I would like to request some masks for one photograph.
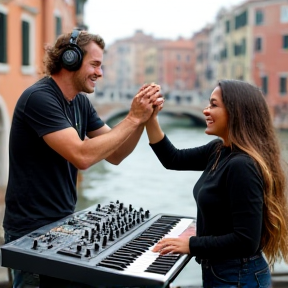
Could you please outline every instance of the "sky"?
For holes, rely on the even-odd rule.
[[[146,34],[158,38],[166,38],[174,40],[180,37],[189,38],[196,32],[203,28],[206,24],[213,23],[218,12],[221,7],[229,8],[236,5],[242,4],[246,0],[144,0],[88,0],[84,7],[84,22],[88,27],[88,31],[94,34],[98,34],[103,37],[108,46],[118,39],[134,36],[135,30],[141,29]]]

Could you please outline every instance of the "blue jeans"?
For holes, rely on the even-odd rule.
[[[271,280],[271,276],[269,268],[267,263],[262,254],[258,254],[250,258],[237,259],[223,260],[202,260],[201,263],[202,268],[203,288],[212,288],[216,287],[227,288],[272,288]]]

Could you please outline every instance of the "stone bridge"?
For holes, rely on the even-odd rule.
[[[211,92],[201,93],[193,91],[180,92],[174,91],[169,93],[164,94],[166,99],[163,110],[159,113],[164,114],[168,114],[172,116],[183,116],[190,117],[195,125],[201,125],[205,124],[205,120],[204,116],[202,112],[204,107],[207,106],[209,97]],[[125,93],[113,90],[109,91],[106,90],[105,92],[101,92],[97,94],[97,92],[89,97],[91,101],[95,107],[98,113],[104,121],[108,121],[116,117],[126,115],[129,111],[133,95],[136,95],[128,91]]]
[[[160,114],[164,114],[174,116],[185,116],[191,118],[192,122],[199,126],[205,125],[205,118],[202,112],[204,105],[201,107],[192,105],[174,104],[169,103],[165,102],[164,107]],[[130,107],[130,103],[115,103],[117,102],[101,104],[94,101],[94,105],[100,117],[106,122],[115,118],[120,117],[126,115],[129,111]]]

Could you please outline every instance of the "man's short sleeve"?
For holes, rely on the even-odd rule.
[[[39,137],[41,137],[47,134],[67,128],[72,126],[71,125],[68,120],[65,116],[64,110],[58,98],[53,96],[53,91],[47,91],[48,89],[45,91],[36,91],[32,93],[27,99],[24,109],[25,118],[29,125],[35,130]]]

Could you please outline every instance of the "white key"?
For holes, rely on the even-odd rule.
[[[156,245],[155,243],[153,246],[149,247],[149,249],[142,254],[137,258],[136,258],[134,262],[129,265],[124,271],[130,272],[134,273],[143,272],[153,263],[160,254],[161,253],[156,253],[151,251]],[[166,238],[177,237],[183,232],[187,229],[193,220],[185,218],[184,218],[179,221],[175,227],[174,226],[170,232],[163,237]]]

